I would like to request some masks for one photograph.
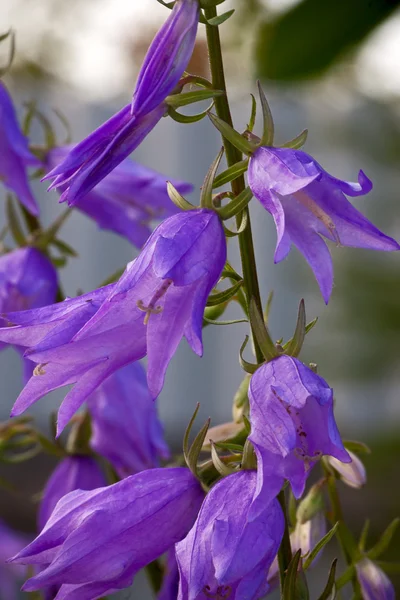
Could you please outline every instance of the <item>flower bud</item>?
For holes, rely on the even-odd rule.
[[[322,488],[324,482],[319,482],[311,487],[311,488],[306,496],[300,503],[297,510],[297,519],[300,524],[304,524],[314,517],[318,513],[323,509],[324,505],[324,501],[323,497]]]
[[[392,584],[386,575],[375,563],[365,557],[356,566],[357,577],[361,587],[362,596],[364,600],[377,600],[378,598],[381,600],[395,600],[395,591]]]
[[[332,456],[327,457],[327,460],[339,475],[341,480],[346,484],[351,487],[358,489],[362,487],[366,484],[366,471],[364,466],[360,459],[353,452],[349,451],[349,454],[352,459],[350,463],[344,463]]]

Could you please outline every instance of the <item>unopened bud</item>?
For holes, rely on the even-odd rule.
[[[344,483],[351,487],[359,489],[366,484],[366,470],[360,459],[353,452],[349,451],[352,462],[348,463],[344,463],[331,456],[327,456],[327,460],[331,466],[335,469]]]
[[[368,559],[365,558],[356,564],[357,577],[360,584],[362,596],[364,600],[375,600],[378,598],[382,600],[395,600],[395,591],[391,582],[387,576],[375,563]]]
[[[292,551],[295,552],[300,549],[303,557],[311,551],[326,533],[326,520],[323,512],[318,512],[313,518],[304,523],[297,522],[296,526],[290,537],[291,541]],[[313,560],[313,565],[316,559]]]
[[[325,482],[323,481],[312,486],[305,498],[301,501],[298,507],[296,515],[297,520],[300,524],[304,524],[311,519],[324,508],[324,500],[322,490],[323,486]]]

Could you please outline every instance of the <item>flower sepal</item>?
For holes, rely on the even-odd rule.
[[[225,139],[226,139],[239,150],[246,155],[250,155],[257,150],[258,145],[248,139],[234,129],[228,124],[217,116],[209,112],[209,117],[214,126],[215,126]]]

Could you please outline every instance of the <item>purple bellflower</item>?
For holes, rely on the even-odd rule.
[[[226,260],[226,242],[222,225],[217,214],[209,209],[199,209],[177,214],[169,218],[156,228],[138,257],[133,261],[94,314],[91,296],[102,295],[102,290],[87,295],[86,314],[78,312],[74,321],[74,306],[82,307],[83,297],[31,312],[31,322],[23,316],[7,315],[9,321],[16,323],[19,327],[0,329],[0,340],[31,339],[26,355],[38,364],[32,377],[15,403],[12,416],[19,415],[45,394],[64,385],[76,383],[62,403],[58,416],[58,434],[62,430],[76,411],[91,393],[116,370],[148,354],[148,383],[151,396],[155,399],[161,391],[167,367],[184,335],[195,354],[202,355],[202,322],[205,305],[209,294],[218,281]],[[55,315],[63,312],[63,305],[70,314],[57,320]],[[46,335],[43,340],[37,339],[41,326]],[[82,329],[74,329],[78,321]]]
[[[251,377],[249,389],[251,433],[249,437],[256,451],[258,462],[258,482],[256,494],[258,500],[253,503],[255,507],[265,503],[279,492],[286,478],[290,483],[297,499],[302,495],[308,475],[316,461],[323,455],[331,455],[343,462],[350,462],[351,458],[342,443],[333,414],[333,391],[324,380],[295,358],[283,355],[260,367]]]
[[[177,0],[171,13],[151,44],[139,74],[133,97],[132,104],[125,107],[76,146],[61,163],[46,175],[44,179],[54,179],[49,189],[56,187],[63,187],[61,201],[66,200],[71,206],[81,199],[136,148],[154,127],[166,112],[165,99],[176,87],[191,57],[196,37],[200,8],[197,0]]]
[[[395,590],[391,582],[385,573],[373,562],[367,558],[363,558],[360,562],[356,564],[356,569],[358,580],[360,584],[362,596],[363,600],[395,600],[396,597]]]
[[[18,552],[30,541],[27,536],[16,532],[9,528],[4,522],[0,521],[0,598],[7,600],[18,600],[19,596],[18,590],[20,583],[26,576],[26,567],[19,565],[11,565],[6,562],[9,557]]]
[[[166,177],[151,169],[129,159],[125,159],[110,173],[88,193],[76,202],[76,208],[90,217],[103,229],[111,230],[126,238],[134,245],[140,248],[144,245],[151,232],[149,225],[153,220],[160,220],[177,212],[178,210],[168,196],[167,192]],[[46,158],[46,170],[52,169],[64,159],[73,148],[70,146],[51,148]],[[170,181],[182,195],[193,190],[193,185],[181,181],[172,180]]]
[[[149,469],[129,477],[113,485],[92,491],[77,491],[69,493],[60,500],[42,532],[36,539],[11,560],[18,563],[48,566],[38,574],[26,582],[23,589],[31,591],[54,585],[61,586],[56,600],[91,600],[130,586],[134,575],[146,565],[156,559],[187,534],[195,520],[204,495],[200,485],[188,469],[182,468]]]
[[[24,310],[30,308],[37,308],[54,302],[56,296],[58,283],[56,270],[47,257],[35,248],[26,247],[14,250],[0,257],[0,314]],[[24,363],[24,382],[26,383],[32,375],[34,363],[26,359]],[[0,318],[0,326],[6,325],[5,319]],[[24,350],[18,347],[20,353]]]
[[[168,459],[170,455],[169,450],[164,438],[162,426],[158,418],[156,405],[152,400],[147,385],[146,374],[140,363],[136,362],[119,369],[99,386],[86,401],[92,420],[92,434],[90,442],[91,447],[94,451],[107,459],[113,466],[121,478],[134,474],[143,470],[159,466],[159,458]]]
[[[257,483],[257,475],[255,471],[240,471],[220,480],[206,496],[195,524],[185,539],[176,545],[176,553],[180,576],[178,600],[202,600],[208,598],[229,598],[229,600],[259,600],[268,590],[267,575],[274,558],[277,554],[284,530],[284,518],[279,504],[276,499],[258,511],[257,518],[250,521],[248,517],[251,509]]]
[[[71,455],[61,460],[53,472],[46,485],[43,494],[38,513],[38,527],[41,531],[45,526],[59,500],[68,493],[77,490],[92,490],[106,485],[106,480],[95,459],[86,455]]]
[[[164,575],[162,585],[157,597],[157,600],[177,600],[179,585],[179,572],[177,562],[176,560],[175,547],[172,547],[167,553],[166,563],[164,569]]]
[[[23,134],[19,126],[13,104],[10,96],[4,84],[0,81],[0,178],[4,185],[15,193],[19,200],[28,211],[33,215],[37,216],[39,213],[39,209],[30,189],[27,176],[26,169],[31,166],[36,167],[40,167],[40,161],[30,152],[27,139]]]
[[[309,155],[302,151],[283,148],[259,147],[250,159],[248,175],[249,185],[254,195],[273,216],[277,230],[277,244],[275,254],[275,263],[279,262],[287,256],[293,243],[304,256],[310,265],[318,282],[324,301],[328,303],[333,287],[333,271],[332,260],[327,246],[321,235],[340,246],[356,247],[387,251],[399,250],[400,247],[396,241],[380,232],[374,225],[350,204],[345,195],[356,196],[367,194],[372,188],[372,182],[360,170],[358,183],[345,182],[330,175]]]

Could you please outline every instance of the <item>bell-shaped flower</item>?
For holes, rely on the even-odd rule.
[[[39,530],[44,528],[56,505],[61,498],[70,492],[77,490],[92,490],[106,485],[105,477],[95,459],[90,456],[74,454],[61,460],[48,480],[44,489],[38,512],[38,526]]]
[[[75,321],[72,314],[75,304],[81,307],[82,297],[71,301],[69,318],[60,320],[54,329],[47,331],[49,314],[53,315],[50,325],[54,327],[54,314],[62,310],[62,306],[48,307],[38,316],[39,324],[30,325],[32,343],[25,354],[38,364],[32,377],[15,403],[12,414],[19,415],[45,394],[64,385],[76,384],[64,399],[59,412],[58,432],[62,431],[74,413],[94,390],[108,377],[122,366],[148,356],[148,385],[153,399],[158,396],[162,388],[167,367],[181,339],[184,335],[194,352],[202,356],[202,320],[208,295],[219,279],[226,260],[226,242],[222,225],[217,214],[213,210],[199,209],[180,213],[168,218],[154,231],[138,257],[132,262],[96,311],[89,305],[85,324],[85,315],[79,312]],[[14,331],[19,339],[25,327],[0,329],[0,341],[12,337]],[[37,334],[42,326],[47,336],[38,343]],[[106,293],[104,288],[93,293],[94,297]],[[18,317],[8,315],[10,321],[18,324]],[[81,328],[73,331],[78,320]],[[85,296],[91,300],[91,293]]]
[[[372,188],[371,182],[361,170],[358,183],[345,182],[330,175],[309,155],[303,151],[283,148],[259,147],[250,159],[248,175],[249,185],[254,195],[274,218],[277,231],[277,244],[275,254],[275,263],[279,262],[287,256],[293,243],[304,256],[310,265],[318,282],[325,302],[329,301],[333,285],[333,267],[329,250],[321,235],[338,245],[388,251],[399,250],[400,246],[395,240],[385,235],[351,205],[346,196],[357,196],[367,194]]]
[[[266,502],[278,493],[285,479],[290,482],[294,495],[298,498],[302,495],[308,475],[314,464],[322,455],[331,455],[343,462],[350,462],[351,458],[343,446],[333,413],[333,390],[328,386],[327,382],[295,358],[283,355],[263,365],[251,376],[249,392],[251,432],[249,438],[254,446],[258,461],[258,482],[255,505]]]
[[[393,585],[385,573],[373,562],[366,557],[356,564],[356,571],[358,580],[360,584],[362,596],[363,600],[395,600],[396,596]]]
[[[0,81],[0,179],[7,188],[15,193],[21,203],[32,215],[39,215],[39,208],[29,186],[26,169],[31,166],[40,167],[40,161],[30,152],[27,139],[23,134],[20,128],[11,98],[4,84]]]
[[[16,249],[0,257],[0,314],[44,306],[53,303],[56,297],[58,284],[56,270],[48,258],[37,249],[29,247]],[[34,364],[28,360],[24,360],[24,381],[27,382],[32,375]],[[0,317],[0,326],[7,325],[6,321]],[[24,349],[16,347],[21,353]],[[26,344],[22,340],[22,346]]]
[[[156,405],[152,400],[148,389],[145,372],[141,364],[137,362],[126,366],[116,372],[103,382],[90,396],[87,400],[87,406],[91,416],[92,433],[90,443],[91,448],[110,462],[118,474],[122,478],[147,469],[159,466],[160,457],[166,459],[170,456],[169,450],[164,438],[162,426],[158,418]]]
[[[12,559],[16,563],[48,566],[25,583],[23,591],[34,591],[54,585],[61,586],[56,600],[91,600],[130,586],[134,576],[139,570],[160,556],[185,536],[194,523],[204,495],[200,485],[188,469],[182,468],[150,469],[129,477],[113,485],[91,491],[77,491],[69,493],[60,500],[42,532],[36,539]]]
[[[173,546],[167,553],[166,561],[164,569],[163,579],[161,588],[157,596],[157,600],[177,600],[179,584],[179,572],[175,553],[175,549]]]
[[[26,576],[26,567],[19,565],[11,565],[6,562],[9,557],[23,549],[30,540],[24,534],[16,532],[7,526],[4,522],[0,520],[0,598],[6,600],[17,600],[20,598],[19,593],[19,588],[23,580]]]
[[[150,226],[153,221],[162,219],[176,213],[178,209],[168,197],[167,190],[166,177],[151,169],[129,159],[125,159],[89,192],[76,203],[75,207],[95,221],[100,228],[110,230],[126,238],[134,245],[140,248],[144,245],[151,232]],[[45,168],[49,170],[56,167],[68,154],[72,150],[72,146],[64,146],[50,149],[46,157]],[[188,183],[171,179],[171,183],[182,194],[192,191],[193,186]],[[60,187],[61,193],[68,184]]]
[[[61,201],[66,200],[70,206],[80,200],[139,145],[166,112],[165,99],[175,88],[184,72],[192,54],[196,36],[200,8],[197,0],[177,0],[168,18],[154,39],[147,53],[137,81],[133,96],[133,101],[73,148],[66,158],[46,175],[44,179],[55,179],[49,189],[56,187],[63,187]]]
[[[279,504],[276,499],[258,511],[256,519],[250,520],[249,516],[257,483],[257,475],[255,471],[240,471],[220,480],[206,496],[195,524],[185,539],[176,546],[176,553],[180,576],[178,600],[205,600],[209,598],[229,598],[229,600],[257,600],[265,595],[268,590],[267,573],[278,551],[284,530],[284,517]]]

